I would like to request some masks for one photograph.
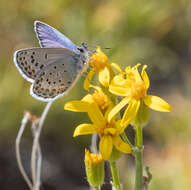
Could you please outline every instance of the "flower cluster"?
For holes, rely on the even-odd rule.
[[[80,100],[70,101],[65,104],[65,109],[76,112],[86,112],[91,120],[91,123],[84,123],[77,126],[74,132],[73,137],[81,135],[96,134],[99,136],[99,154],[90,153],[87,149],[85,152],[85,161],[87,177],[89,184],[95,188],[93,189],[100,189],[101,184],[103,183],[104,173],[103,161],[107,159],[110,163],[111,171],[113,178],[112,186],[116,189],[122,189],[118,179],[115,161],[120,157],[122,153],[131,154],[134,150],[135,161],[140,164],[136,164],[136,181],[135,185],[137,189],[142,189],[142,165],[142,131],[142,127],[147,123],[149,115],[149,108],[150,108],[156,111],[167,112],[171,112],[171,106],[160,97],[147,94],[150,85],[150,81],[146,71],[147,65],[143,65],[140,73],[138,69],[142,64],[138,64],[133,67],[127,66],[124,71],[116,63],[110,63],[107,56],[102,51],[100,47],[98,47],[96,52],[91,56],[90,63],[91,68],[84,82],[84,88],[88,93]],[[130,123],[134,126],[135,131],[135,145],[131,144],[126,135],[125,130]],[[97,76],[98,85],[95,85],[93,80]],[[118,73],[116,75],[114,71]]]
[[[149,77],[146,72],[147,65],[144,65],[140,74],[138,70],[141,64],[138,64],[133,67],[127,66],[123,72],[118,65],[114,63],[109,63],[108,57],[102,52],[100,47],[98,47],[96,52],[91,56],[90,65],[92,68],[88,74],[84,82],[84,89],[93,92],[89,93],[80,100],[68,102],[65,105],[65,109],[76,112],[86,112],[93,123],[84,123],[77,126],[74,132],[74,137],[81,135],[93,134],[95,133],[99,135],[100,139],[99,146],[99,150],[104,160],[109,160],[114,146],[119,151],[127,154],[132,152],[132,147],[120,137],[128,125],[128,124],[136,120],[137,117],[140,120],[140,110],[142,119],[147,106],[154,110],[166,112],[172,111],[170,105],[158,96],[146,95],[150,85]],[[95,73],[97,73],[97,77],[100,84],[99,86],[94,86],[91,82]],[[122,118],[118,114],[124,106],[126,108]],[[116,100],[118,96],[123,97],[121,101],[117,103]],[[114,75],[112,68],[117,70],[118,74]]]

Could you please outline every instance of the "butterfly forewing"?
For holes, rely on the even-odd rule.
[[[44,23],[39,21],[35,21],[34,25],[34,29],[38,39],[41,46],[47,48],[47,47],[52,48],[66,48],[71,50],[74,51],[77,49],[77,46],[70,41],[65,35],[59,32],[59,31],[52,27]]]
[[[43,101],[48,101],[53,100],[66,93],[74,84],[76,80],[79,76],[80,72],[83,68],[83,63],[79,56],[75,55],[76,56],[70,55],[72,56],[66,56],[63,58],[47,66],[39,73],[31,87],[31,95],[36,98]]]
[[[25,49],[16,51],[14,55],[14,62],[20,72],[24,78],[31,82],[33,82],[36,78],[39,72],[46,66],[50,64],[55,62],[57,60],[61,59],[61,58],[75,55],[75,53],[67,49],[63,48],[33,48],[31,49]]]

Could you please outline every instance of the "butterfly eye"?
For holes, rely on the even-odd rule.
[[[82,53],[84,53],[84,49],[80,48],[77,49]]]

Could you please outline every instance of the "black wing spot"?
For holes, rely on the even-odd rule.
[[[49,74],[50,75],[52,75],[51,71]]]
[[[43,63],[40,67],[41,70],[44,66]]]
[[[71,81],[66,82],[69,84],[71,84]]]
[[[32,52],[33,55],[35,55],[35,52]]]
[[[34,63],[35,60],[33,59],[32,58],[31,63]]]
[[[37,67],[39,63],[37,61],[35,65]]]
[[[45,55],[45,59],[47,59],[47,52]]]
[[[58,81],[61,82],[61,80]]]
[[[64,72],[67,72],[65,69]]]
[[[54,70],[55,69],[58,67],[54,66]]]
[[[32,60],[34,58],[32,54],[31,57]]]
[[[55,80],[53,83],[54,84],[56,84]]]

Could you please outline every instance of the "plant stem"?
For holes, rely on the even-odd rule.
[[[132,149],[133,146],[126,135],[124,131],[121,135],[121,136],[125,142],[129,144]]]
[[[41,166],[41,158],[42,160],[41,153],[39,147],[39,140],[43,125],[49,110],[53,102],[53,101],[49,102],[48,102],[41,116],[37,130],[36,130],[33,142],[32,151],[31,160],[31,164],[32,178],[33,182],[34,190],[39,190],[40,188],[40,176],[41,168],[36,168],[40,166]]]
[[[142,131],[142,127],[140,125],[135,127],[136,131],[136,140],[135,138],[136,142],[135,143],[136,147],[135,147],[136,149],[134,153],[135,157],[136,167],[136,171],[135,186],[135,190],[142,190],[142,186],[143,170],[142,161],[143,145],[143,140]]]
[[[97,143],[98,135],[97,134],[93,134],[91,140],[91,144],[90,148],[92,153],[98,154]]]
[[[20,144],[23,133],[25,128],[30,116],[29,117],[29,113],[26,112],[24,115],[23,120],[22,118],[21,126],[17,135],[15,146],[16,152],[16,157],[19,169],[24,179],[31,190],[33,189],[33,186],[31,181],[27,175],[23,166],[21,158],[20,148]]]
[[[101,190],[101,187],[99,186],[94,186],[94,190]]]
[[[116,161],[110,161],[111,173],[112,173],[113,183],[112,185],[114,186],[116,190],[122,190],[122,187],[119,180],[118,172],[116,164]]]

